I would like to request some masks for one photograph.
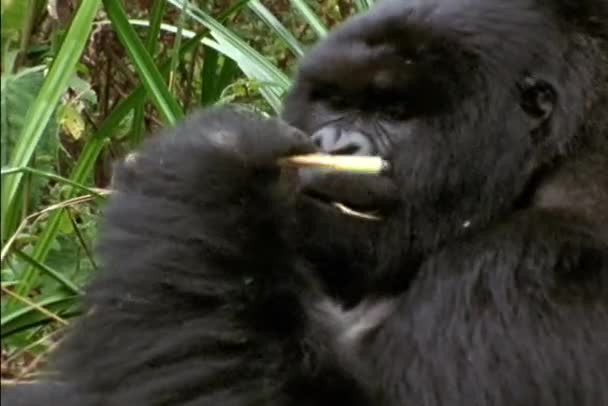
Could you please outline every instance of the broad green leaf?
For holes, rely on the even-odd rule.
[[[0,101],[1,113],[1,130],[0,134],[1,146],[1,163],[3,167],[9,164],[10,155],[14,148],[24,126],[26,114],[31,106],[35,101],[44,81],[43,66],[39,66],[21,71],[17,74],[6,74],[2,76],[1,81]],[[49,137],[48,131],[50,126],[48,124],[42,137],[44,139]]]

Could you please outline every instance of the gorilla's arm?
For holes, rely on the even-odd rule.
[[[605,388],[608,377],[608,242],[601,237],[601,227],[580,219],[574,223],[570,214],[557,210],[531,209],[483,233],[448,246],[425,262],[409,290],[393,302],[392,312],[375,321],[371,315],[366,323],[378,323],[379,327],[354,339],[346,329],[338,344],[352,370],[357,371],[360,381],[369,384],[370,393],[381,394],[388,404],[424,404],[428,405],[465,404],[473,406],[550,404],[555,405],[608,405]]]
[[[308,350],[300,345],[305,315],[301,307],[299,291],[315,292],[302,275],[297,256],[287,241],[292,216],[290,196],[278,180],[277,157],[312,151],[313,147],[302,133],[272,120],[264,121],[226,111],[214,111],[187,121],[171,134],[156,140],[117,170],[115,186],[116,192],[106,210],[100,250],[104,271],[90,286],[87,301],[88,314],[79,321],[73,333],[62,347],[56,364],[67,382],[73,383],[80,393],[101,396],[103,405],[147,405],[207,404],[212,405],[281,404],[281,392],[293,376],[301,372],[302,358]]]
[[[1,404],[5,406],[27,406],[54,405],[69,406],[98,404],[99,400],[93,397],[82,396],[76,392],[74,387],[65,383],[55,382],[39,382],[33,383],[2,386],[0,396]]]

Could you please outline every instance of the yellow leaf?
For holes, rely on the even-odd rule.
[[[85,124],[84,120],[81,115],[78,111],[73,104],[65,104],[60,110],[59,122],[62,129],[68,134],[75,140],[79,140],[82,136],[84,132],[85,128]]]

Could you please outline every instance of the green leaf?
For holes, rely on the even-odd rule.
[[[281,110],[281,98],[291,85],[291,81],[289,77],[243,40],[236,34],[207,13],[191,4],[186,11],[189,16],[210,30],[215,41],[204,39],[204,43],[237,62],[240,68],[246,76],[262,84],[261,93],[277,113]],[[170,4],[181,9],[187,0],[167,0]]]
[[[91,175],[96,161],[100,153],[107,144],[116,130],[127,116],[137,105],[143,101],[147,94],[144,87],[140,86],[130,95],[117,104],[91,139],[87,142],[72,171],[69,180],[73,182],[72,186],[83,185]],[[45,261],[58,233],[62,218],[62,212],[58,211],[51,214],[47,223],[34,248],[32,258],[41,263]],[[26,270],[17,290],[19,294],[23,295],[30,290],[37,277],[38,269],[30,266]],[[190,52],[201,41],[202,33],[186,43],[182,48],[183,53]],[[168,61],[162,66],[161,71],[168,72],[170,65]],[[73,193],[67,197],[74,197]],[[9,297],[9,303],[13,301]]]
[[[201,72],[202,85],[201,96],[201,105],[206,106],[216,103],[221,99],[222,93],[233,81],[239,71],[238,66],[234,60],[221,56],[219,52],[208,46],[204,46],[204,57],[203,68]]]
[[[57,281],[69,291],[73,294],[82,294],[81,290],[73,283],[61,273],[37,261],[33,258],[22,251],[18,250],[14,252],[23,260],[30,265],[36,268],[45,274]]]
[[[302,46],[292,33],[284,27],[284,25],[258,0],[251,0],[249,3],[249,7],[254,11],[257,16],[280,37],[298,58],[304,55],[304,50]]]
[[[17,74],[7,74],[2,76],[1,83],[0,103],[1,111],[1,130],[0,134],[1,146],[1,163],[4,167],[9,164],[10,154],[16,145],[25,123],[25,118],[29,109],[34,102],[44,82],[43,66],[39,66],[21,71]],[[48,130],[50,126],[48,124],[41,138],[49,138]]]
[[[318,36],[320,38],[324,38],[328,34],[328,30],[311,8],[307,4],[304,0],[290,0],[291,4],[296,8],[308,23]]]
[[[92,138],[88,140],[75,165],[69,178],[75,184],[85,184],[87,179],[91,176],[95,163],[100,153],[120,126],[123,121],[136,106],[142,103],[147,94],[144,86],[140,86],[127,97],[119,101]],[[62,219],[62,211],[56,211],[50,216],[42,233],[39,237],[33,251],[31,257],[41,264],[45,261],[56,239]],[[22,295],[30,290],[37,277],[38,269],[29,265],[24,274],[22,280],[19,284],[17,292]],[[200,33],[185,43],[180,51],[182,55],[191,52],[201,41],[205,33]],[[217,18],[221,21],[239,10],[244,5],[246,0],[241,0]],[[169,71],[171,61],[166,61],[159,70],[164,73]],[[73,193],[67,197],[73,197]]]
[[[154,56],[156,52],[157,46],[159,39],[160,30],[162,19],[166,6],[166,0],[154,0],[153,6],[150,15],[150,23],[145,42],[146,49],[150,55]],[[145,130],[145,100],[135,109],[132,126],[131,141],[131,146],[136,146],[140,144],[143,139]]]
[[[37,308],[23,303],[22,305],[9,311],[3,311],[0,321],[1,331],[1,336],[3,340],[12,335],[36,325],[45,324],[54,320],[38,310]],[[55,295],[33,302],[38,306],[43,308],[52,313],[64,318],[72,316],[76,314],[78,308],[79,296]]]
[[[19,41],[29,26],[29,21],[34,10],[33,0],[2,0],[1,21],[1,40],[0,44],[3,54],[3,56],[8,42]]]
[[[75,103],[66,103],[58,109],[57,116],[58,121],[61,127],[65,132],[68,135],[74,140],[79,140],[84,134],[86,127],[85,121]]]
[[[19,140],[11,154],[9,162],[11,167],[24,167],[28,165],[59,100],[67,86],[86,43],[93,25],[92,23],[100,4],[100,0],[89,0],[81,3],[60,49],[52,65],[41,89],[34,102],[29,109],[24,121],[24,126],[19,136]],[[2,229],[2,242],[11,232],[7,225],[15,225],[14,217],[19,215],[16,211],[11,211],[22,180],[22,174],[18,174],[3,182],[2,189],[1,209]]]
[[[359,12],[363,12],[369,9],[373,6],[374,2],[374,0],[355,0],[355,5],[357,9]]]
[[[158,110],[168,124],[173,125],[184,116],[181,108],[175,99],[171,94],[165,82],[152,57],[146,50],[141,40],[130,23],[128,17],[121,4],[120,0],[104,0],[105,9],[111,21],[119,39],[125,48],[131,59],[140,77],[140,79]]]
[[[27,167],[22,168],[2,168],[1,173],[0,171],[2,177],[11,175],[19,173],[28,173],[34,175],[40,176],[45,178],[57,181],[72,186],[85,192],[94,195],[98,197],[103,198],[104,197],[95,190],[88,187],[82,184],[63,177],[50,172],[39,170],[33,168]]]

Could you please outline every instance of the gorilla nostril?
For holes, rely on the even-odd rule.
[[[339,131],[337,127],[331,126],[326,126],[315,132],[312,136],[312,140],[322,151],[327,152],[336,143],[339,136]]]
[[[364,155],[360,150],[360,146],[350,143],[352,144],[346,144],[342,146],[331,151],[329,151],[333,154],[338,155]]]
[[[352,130],[350,131],[342,131],[340,136],[334,147],[335,152],[331,153],[339,154],[362,155],[374,155],[375,149],[369,137],[361,132]]]
[[[328,126],[319,130],[312,135],[313,142],[324,152],[332,154],[359,155],[374,155],[375,149],[370,138],[361,132],[353,130],[344,130],[332,126]]]

